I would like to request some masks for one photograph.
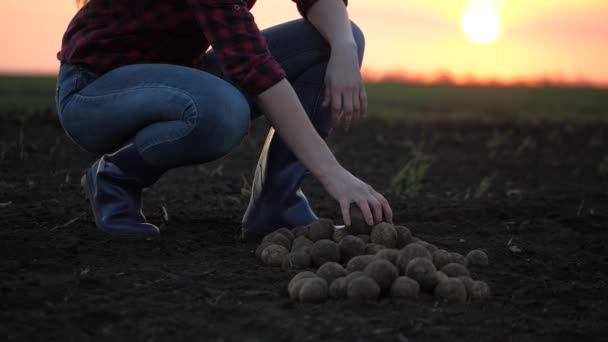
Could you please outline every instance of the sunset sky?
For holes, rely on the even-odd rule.
[[[397,0],[350,0],[349,15],[366,33],[367,45],[365,67],[367,74],[378,74],[404,72],[410,75],[432,77],[443,70],[458,78],[495,79],[505,81],[544,77],[573,82],[584,80],[608,86],[608,1],[604,0]],[[3,0],[0,15],[0,73],[55,73],[58,66],[55,55],[60,46],[61,36],[77,8],[72,0],[33,1],[23,0]],[[500,33],[496,40],[487,44],[476,44],[463,33],[461,22],[466,9],[480,2],[494,10],[500,19]],[[290,0],[259,0],[253,12],[261,29],[300,16]],[[489,29],[481,23],[479,30],[481,34]]]

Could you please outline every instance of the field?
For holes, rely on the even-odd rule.
[[[440,247],[462,253],[474,248],[486,249],[492,267],[476,270],[474,276],[489,283],[493,296],[486,301],[462,305],[437,305],[429,295],[408,301],[363,303],[330,301],[321,305],[301,305],[288,300],[285,287],[292,274],[258,264],[254,255],[256,245],[238,240],[240,219],[248,200],[248,185],[268,126],[262,119],[254,123],[249,138],[229,156],[213,163],[172,170],[145,194],[145,212],[150,221],[161,226],[162,237],[153,241],[113,241],[96,232],[88,204],[79,190],[80,175],[97,157],[81,150],[64,135],[52,108],[54,80],[47,78],[0,78],[0,275],[0,336],[7,341],[40,340],[86,341],[93,340],[319,341],[602,341],[608,336],[608,166],[608,90],[563,88],[490,88],[377,84],[369,85],[371,120],[348,133],[336,132],[328,142],[340,161],[355,174],[386,194],[395,212],[395,221],[409,227],[417,236]],[[314,180],[308,180],[304,189],[319,215],[339,221],[339,209]]]

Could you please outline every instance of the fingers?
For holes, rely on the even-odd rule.
[[[343,95],[343,100],[344,100],[343,104],[344,126],[345,130],[349,130],[352,125],[353,121],[353,98],[352,93],[346,91]]]
[[[357,202],[357,204],[361,210],[362,213],[366,223],[370,226],[374,225],[374,220],[373,215],[370,209],[368,202],[363,200],[364,201],[361,201]]]
[[[380,207],[383,213],[383,217],[386,222],[393,223],[392,221],[393,217],[392,208],[391,208],[389,203],[384,196],[379,193],[375,192],[375,196],[378,201],[380,205]]]
[[[347,227],[351,225],[350,208],[350,203],[346,200],[341,200],[339,201],[343,218],[344,223]]]
[[[367,118],[367,114],[368,102],[366,90],[364,86],[363,84],[359,90],[359,94],[360,110],[361,119],[365,119]]]

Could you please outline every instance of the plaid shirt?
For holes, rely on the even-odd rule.
[[[216,53],[224,74],[237,84],[247,93],[255,96],[274,85],[285,77],[285,72],[271,55],[250,11],[257,0],[91,0],[76,15],[69,25],[63,38],[62,47],[57,57],[61,62],[85,65],[100,75],[112,69],[129,64],[158,63],[176,64],[205,70],[203,54],[211,45]],[[305,17],[307,12],[318,0],[291,0],[296,3],[300,14]]]

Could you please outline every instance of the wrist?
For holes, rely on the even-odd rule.
[[[320,163],[319,167],[316,168],[316,170],[311,170],[311,172],[315,178],[317,178],[321,183],[325,184],[339,174],[342,167],[334,157],[333,160],[329,162]]]
[[[353,40],[342,40],[340,41],[331,42],[330,44],[331,48],[331,54],[334,55],[339,54],[337,55],[352,54],[357,54],[358,47],[355,41]]]

